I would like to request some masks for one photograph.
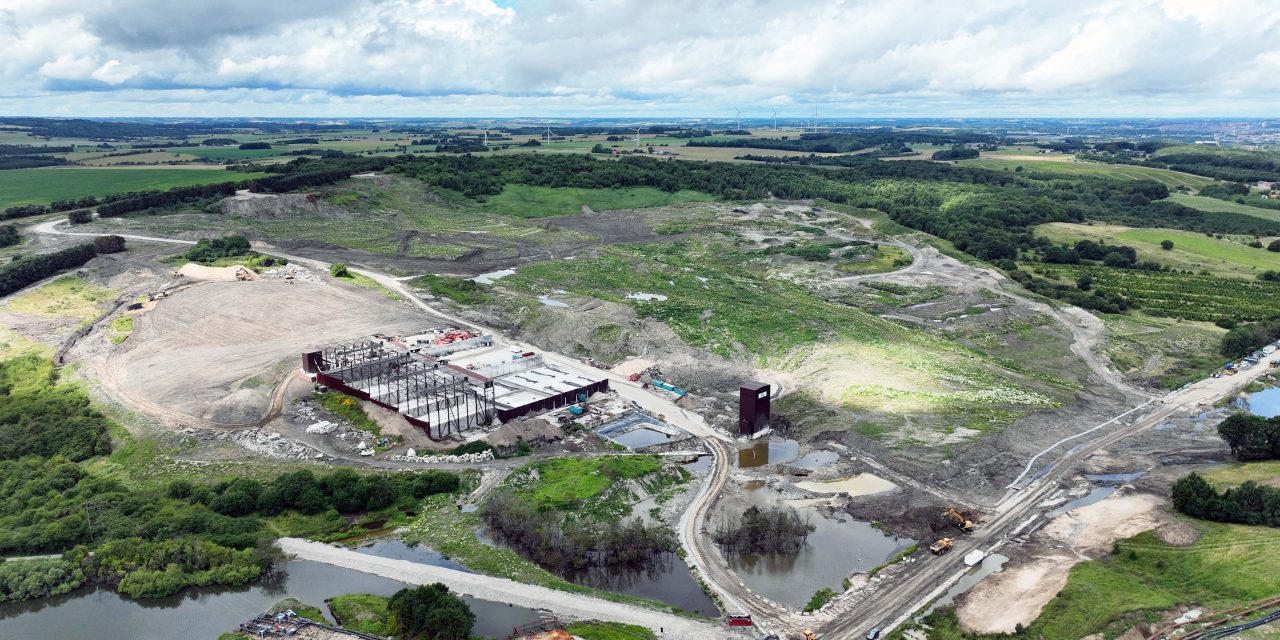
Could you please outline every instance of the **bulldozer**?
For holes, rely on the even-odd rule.
[[[974,530],[975,524],[954,508],[948,508],[943,515],[951,520],[954,525],[962,531],[968,533]]]
[[[932,545],[929,548],[930,552],[936,555],[941,555],[952,549],[954,546],[954,542],[951,538],[945,537],[938,540]]]

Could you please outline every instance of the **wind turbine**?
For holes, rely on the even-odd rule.
[[[641,129],[639,128],[635,128],[637,129],[634,129],[636,133],[636,138],[635,136],[634,141],[637,147],[641,146],[640,145],[640,135]]]
[[[820,115],[816,110],[812,116],[813,120],[813,133],[818,133],[818,128]]]
[[[773,115],[773,130],[777,132],[777,115],[778,113],[776,107],[772,109]]]
[[[487,148],[487,135],[488,129],[487,127],[483,129],[483,143]]]
[[[554,134],[549,125],[543,133],[543,139],[549,141]]]
[[[735,107],[735,111],[736,125],[735,131],[740,131],[741,129],[740,118],[741,110]]]

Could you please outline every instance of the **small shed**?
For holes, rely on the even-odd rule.
[[[965,555],[964,562],[966,566],[971,567],[976,565],[983,561],[986,556],[985,552],[981,550],[975,550]]]

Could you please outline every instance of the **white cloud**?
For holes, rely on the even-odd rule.
[[[84,115],[142,113],[207,109],[203,115],[240,114],[248,107],[300,115],[379,115],[378,109],[424,115],[722,114],[737,106],[764,116],[772,105],[786,105],[794,117],[815,107],[830,115],[1139,115],[1180,114],[1269,115],[1280,94],[1270,77],[1280,50],[1280,15],[1263,0],[1080,0],[1076,2],[908,0],[818,0],[788,4],[758,0],[690,4],[681,0],[532,0],[505,7],[488,0],[226,0],[216,3],[176,3],[159,0],[72,1],[0,0],[0,110],[36,114],[61,108],[84,109]],[[65,97],[95,90],[94,97],[67,108]]]

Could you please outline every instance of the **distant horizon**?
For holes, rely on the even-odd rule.
[[[939,0],[815,0],[797,6],[741,0],[715,3],[543,0],[297,0],[176,3],[162,0],[8,0],[0,12],[0,114],[40,114],[45,117],[151,117],[400,118],[447,111],[450,118],[575,117],[728,117],[735,108],[768,113],[773,107],[804,117],[816,110],[846,117],[1263,118],[1274,116],[1280,95],[1273,71],[1280,63],[1280,14],[1264,0],[1088,0],[1058,5],[1033,0],[954,2]]]
[[[602,116],[576,115],[544,116],[536,115],[510,116],[479,115],[473,116],[362,116],[344,115],[310,116],[294,115],[96,115],[39,115],[15,113],[11,114],[0,114],[0,118],[64,119],[85,120],[286,120],[312,121],[335,120],[384,121],[465,121],[486,120],[509,121],[553,121],[557,120],[608,121],[655,120],[732,122],[735,116],[618,115]],[[834,116],[820,115],[820,121],[884,121],[897,120],[920,121],[970,121],[979,120],[1002,121],[1153,121],[1167,122],[1190,121],[1229,121],[1280,122],[1280,116],[1195,116],[991,116]],[[743,116],[739,119],[743,122],[767,124],[772,122],[773,116]],[[778,122],[812,122],[812,116],[784,116],[779,113]]]

